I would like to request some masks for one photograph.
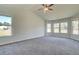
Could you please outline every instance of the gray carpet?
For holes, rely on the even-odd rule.
[[[0,46],[0,54],[3,55],[75,55],[79,54],[79,42],[73,40],[62,38],[48,37],[42,37],[40,38],[32,39],[21,42],[8,45]]]

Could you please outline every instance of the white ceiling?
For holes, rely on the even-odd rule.
[[[56,4],[52,7],[53,9],[54,10],[50,13],[46,14],[41,11],[38,11],[38,9],[41,8],[41,5],[37,4],[32,5],[34,4],[28,4],[30,5],[26,4],[20,5],[15,4],[17,5],[13,5],[7,4],[9,5],[0,5],[0,11],[5,11],[6,10],[8,12],[12,13],[21,12],[25,10],[26,11],[30,10],[31,11],[33,12],[44,19],[49,20],[54,20],[63,18],[70,17],[79,13],[79,4]]]
[[[22,12],[23,10],[27,10],[26,11],[32,8],[33,6],[32,5],[24,4],[20,5],[22,4],[0,4],[0,12],[1,10],[0,15],[2,12],[5,13],[3,12],[8,13],[15,14],[19,12]]]
[[[54,5],[53,8],[52,6],[53,10],[51,13],[46,14],[40,11],[37,11],[36,15],[37,14],[41,17],[47,20],[54,20],[63,18],[70,17],[79,13],[79,4],[75,5],[77,4],[70,5],[72,4],[63,4],[65,5],[61,4],[56,4],[58,5]]]

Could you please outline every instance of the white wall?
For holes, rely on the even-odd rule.
[[[45,35],[44,34],[44,21],[36,15],[30,11],[24,11],[20,13],[19,12],[17,16],[16,14],[15,20],[16,18],[16,25],[17,23],[16,27],[17,26],[14,31],[14,34],[22,36],[25,36],[27,38],[37,37]],[[14,23],[15,23],[15,22],[14,21]]]
[[[28,11],[24,10],[26,11],[16,12],[13,16],[12,14],[12,27],[13,35],[8,37],[0,37],[0,45],[9,43],[18,41],[25,40],[38,37],[44,36],[44,20],[43,20],[36,15],[30,11]],[[5,15],[5,13],[1,14],[4,15]],[[10,14],[7,15],[11,16]]]

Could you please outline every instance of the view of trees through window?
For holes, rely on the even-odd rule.
[[[73,35],[79,35],[79,18],[75,18],[76,19],[70,20],[70,23],[68,21],[60,21],[60,22],[50,23],[50,24],[47,24],[47,32],[51,32],[51,33],[64,33],[64,34],[68,34],[68,31],[70,34],[73,34]],[[51,31],[51,29],[53,30]],[[71,32],[69,32],[70,30]],[[51,28],[51,27],[53,27]],[[51,26],[52,25],[52,26]],[[69,28],[70,27],[70,28]]]
[[[60,33],[67,33],[67,29],[68,31],[67,27],[68,27],[67,24],[68,26],[67,22],[63,22],[61,23],[60,24]]]
[[[47,31],[48,33],[51,32],[51,24],[47,24]]]
[[[79,29],[78,28],[79,24],[78,26],[79,22],[78,20],[74,20],[73,22],[72,20],[72,34],[77,34],[75,35],[79,34]]]
[[[10,36],[11,34],[11,24],[12,26],[11,19],[12,21],[11,17],[5,16],[0,16],[0,36]]]
[[[55,23],[54,26],[54,33],[59,33],[59,23]]]

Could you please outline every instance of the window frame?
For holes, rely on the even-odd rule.
[[[53,24],[53,33],[60,33],[60,23],[58,22],[59,23],[55,23]],[[56,28],[58,27],[57,31],[58,29],[58,32],[56,32],[54,31],[55,29]],[[55,27],[54,26],[54,25],[58,25],[57,24],[59,25]]]
[[[8,37],[13,35],[12,26],[13,28],[12,23],[12,16],[4,15],[0,15],[0,16],[5,17],[10,17],[11,19],[11,25],[10,23],[11,27],[10,26],[11,30],[10,28],[10,34],[9,34],[5,35],[7,34],[3,35],[0,35],[0,37]],[[4,26],[5,26],[5,25],[4,24]]]
[[[64,22],[60,22],[60,26],[60,33],[64,33],[64,34],[68,33],[68,22],[64,21]],[[66,27],[66,29],[65,29],[64,29],[65,27],[63,26],[61,24],[65,24],[64,23],[66,24]],[[63,32],[62,28],[63,27],[63,29],[66,30],[66,31],[67,32]]]
[[[79,20],[77,19],[71,21],[72,29],[72,33],[70,34],[75,35],[79,35]],[[78,34],[73,33],[73,24],[72,26],[73,22],[72,24],[73,21],[78,21],[78,27],[77,31],[78,29]]]
[[[51,28],[52,30],[51,25],[52,27],[51,23],[47,23],[46,26],[46,33],[51,33],[52,32]]]

